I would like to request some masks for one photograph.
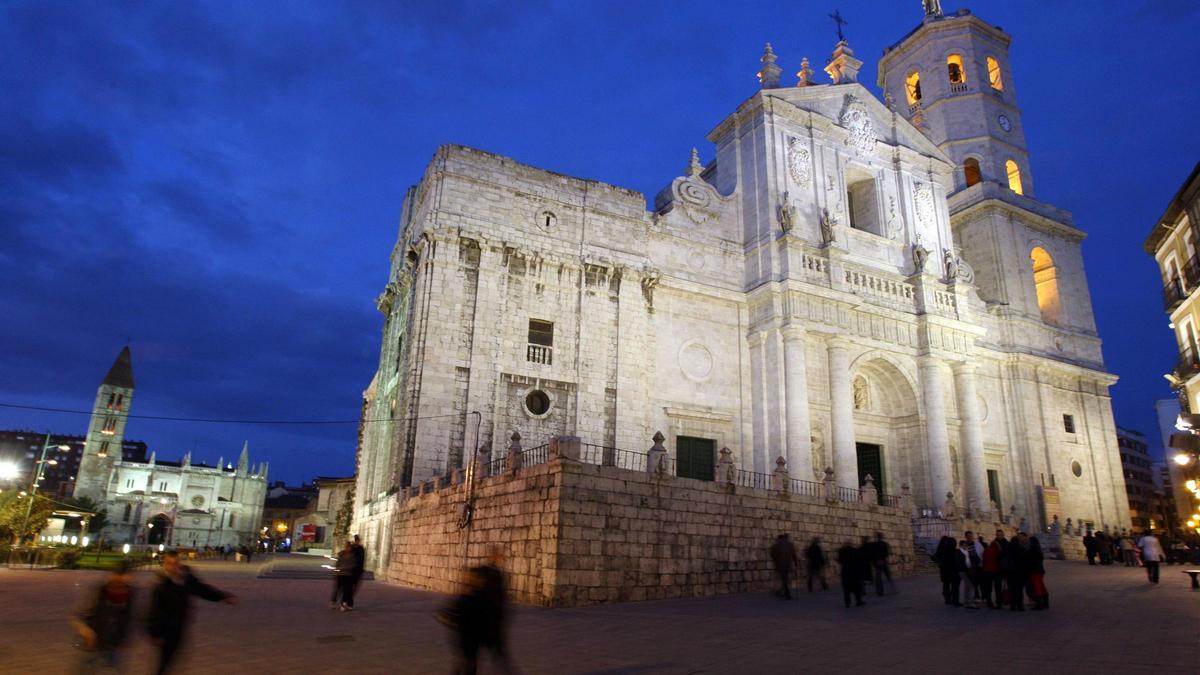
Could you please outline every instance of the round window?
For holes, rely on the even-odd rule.
[[[538,390],[533,390],[526,395],[525,400],[525,405],[528,412],[533,415],[538,416],[546,414],[550,408],[550,401],[549,397],[544,391]]]
[[[1073,461],[1071,465],[1071,470],[1074,476],[1081,477],[1083,470],[1081,464],[1077,461]]]

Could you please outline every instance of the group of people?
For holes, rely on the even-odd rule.
[[[82,642],[83,654],[80,672],[93,672],[102,668],[119,669],[119,655],[129,639],[134,616],[133,603],[135,592],[130,573],[132,569],[127,561],[121,561],[86,599],[73,618],[73,622]],[[162,555],[162,566],[152,592],[145,627],[158,652],[157,674],[168,672],[183,643],[191,609],[191,597],[196,596],[212,602],[237,603],[237,597],[204,583],[181,561],[177,552],[169,550]]]
[[[1024,611],[1027,597],[1034,602],[1032,610],[1049,610],[1049,596],[1045,581],[1044,554],[1038,538],[1021,531],[1008,540],[1002,530],[996,530],[994,539],[986,545],[970,531],[965,532],[962,541],[946,535],[941,538],[933,557],[938,566],[945,605],[975,609],[983,607]]]
[[[849,540],[837,551],[837,558],[845,606],[850,608],[852,598],[855,606],[863,606],[864,585],[874,580],[876,594],[882,597],[885,593],[885,582],[894,589],[889,562],[890,548],[881,533],[876,533],[875,541],[864,536],[859,547]],[[779,596],[791,600],[791,581],[794,572],[800,565],[799,557],[787,533],[779,535],[768,551],[781,585]],[[823,591],[829,588],[824,571],[827,565],[827,559],[819,539],[815,537],[806,549],[807,575],[806,585],[809,592],[813,592],[813,582],[818,580]]]
[[[1102,531],[1094,534],[1090,530],[1082,537],[1089,565],[1095,565],[1098,556],[1102,565],[1109,565],[1116,561],[1128,567],[1144,566],[1149,582],[1155,584],[1159,583],[1159,564],[1172,560],[1167,554],[1168,550],[1151,531],[1147,530],[1135,540],[1132,535],[1118,534],[1111,536]]]

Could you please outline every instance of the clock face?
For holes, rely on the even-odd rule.
[[[1009,132],[1012,128],[1012,124],[1009,118],[1004,114],[1000,114],[997,119],[1000,126],[1005,132]]]

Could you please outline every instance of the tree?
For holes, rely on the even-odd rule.
[[[54,510],[54,503],[41,494],[37,494],[31,508],[28,501],[35,495],[22,496],[15,491],[6,491],[0,494],[0,536],[9,540],[17,540],[18,536],[25,537],[33,537],[44,528]],[[28,508],[28,519],[26,516]]]
[[[345,540],[349,535],[353,517],[355,490],[353,484],[350,489],[346,491],[343,502],[338,511],[335,522],[334,535],[335,540]]]
[[[87,530],[91,535],[93,539],[97,538],[107,524],[107,512],[98,506],[94,500],[89,497],[83,496],[64,499],[60,502],[64,505],[73,507],[79,510],[93,513],[94,515],[89,517]]]

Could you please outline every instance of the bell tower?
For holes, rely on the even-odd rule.
[[[119,354],[98,389],[86,438],[84,452],[76,478],[74,492],[75,497],[89,497],[98,502],[103,499],[114,462],[122,458],[122,446],[127,419],[131,406],[134,384],[130,349],[126,345]]]
[[[959,190],[982,181],[995,182],[1025,196],[1033,196],[1033,182],[1008,54],[1011,37],[997,26],[990,25],[963,8],[952,15],[943,15],[939,2],[925,2],[926,13],[921,25],[886,50],[878,65],[878,84],[894,101],[894,108],[919,128],[957,163],[955,189]]]

